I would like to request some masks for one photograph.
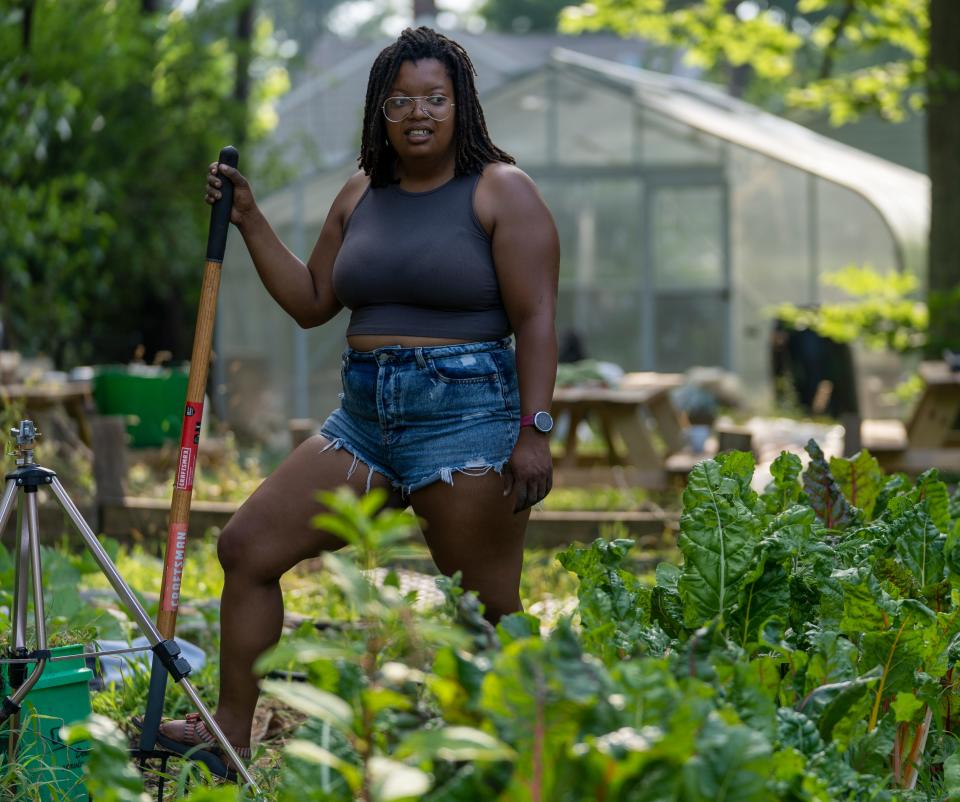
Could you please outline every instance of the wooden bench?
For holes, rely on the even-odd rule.
[[[860,445],[874,455],[886,470],[916,474],[932,467],[948,472],[960,472],[960,431],[956,428],[960,419],[960,371],[951,371],[944,361],[923,362],[919,369],[925,388],[911,416],[905,425],[899,420],[865,420],[859,425]]]
[[[664,487],[667,481],[666,458],[682,449],[684,445],[682,424],[670,398],[670,391],[682,383],[684,377],[679,374],[636,373],[626,375],[618,388],[582,386],[555,388],[551,411],[555,421],[567,416],[566,435],[562,450],[554,462],[560,483],[571,485],[585,481],[581,474],[610,473],[610,468],[623,468],[629,473],[631,484],[654,488]],[[579,453],[578,428],[583,420],[592,423],[603,439],[605,452],[601,465]],[[621,454],[620,441],[626,452]]]

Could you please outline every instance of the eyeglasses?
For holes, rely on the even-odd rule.
[[[388,98],[384,103],[382,108],[386,119],[396,123],[404,120],[411,115],[417,105],[424,114],[431,119],[438,122],[444,121],[449,117],[452,108],[455,104],[446,96],[437,94],[428,96],[411,97],[405,96],[396,96]]]

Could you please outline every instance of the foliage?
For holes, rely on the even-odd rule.
[[[927,304],[911,296],[919,289],[915,275],[895,272],[880,272],[868,266],[849,266],[836,272],[825,274],[822,278],[823,283],[840,289],[850,297],[849,301],[822,304],[814,308],[785,303],[772,310],[772,314],[784,322],[788,327],[798,329],[812,329],[822,336],[839,343],[861,342],[869,348],[899,352],[917,352],[925,346],[929,320]]]
[[[573,546],[558,557],[580,580],[578,623],[562,620],[548,636],[530,614],[507,616],[492,633],[469,598],[447,581],[448,608],[439,618],[413,615],[388,581],[381,589],[363,584],[351,564],[338,558],[329,565],[354,610],[348,625],[325,636],[309,635],[279,647],[261,666],[307,665],[310,687],[271,683],[270,690],[312,718],[290,750],[281,801],[316,787],[313,799],[534,800],[638,799],[691,800],[723,798],[724,788],[737,787],[737,800],[935,799],[953,791],[955,764],[950,710],[956,708],[953,668],[960,632],[954,594],[960,499],[950,497],[934,471],[911,483],[900,476],[886,478],[869,454],[827,462],[813,442],[806,472],[794,455],[782,454],[763,494],[752,490],[753,459],[738,452],[699,464],[690,475],[681,522],[682,567],[662,564],[651,588],[623,568],[631,542],[598,540],[588,548]],[[377,525],[370,505],[345,533],[361,551],[376,550],[377,532],[396,533],[389,518]],[[397,784],[395,792],[379,781],[388,767]]]
[[[929,23],[928,0],[805,0],[767,3],[765,9],[754,3],[731,4],[725,0],[692,0],[678,3],[667,0],[598,0],[565,10],[560,27],[569,32],[611,29],[622,35],[635,35],[685,49],[687,62],[708,70],[720,68],[733,72],[748,67],[760,92],[765,88],[782,94],[785,81],[793,87],[786,98],[789,104],[801,108],[828,109],[835,126],[848,122],[868,111],[876,111],[886,119],[896,121],[923,105]],[[868,66],[860,66],[865,53],[875,57]],[[835,66],[845,58],[850,67],[835,72]]]
[[[530,32],[551,32],[556,30],[561,11],[569,4],[564,0],[486,0],[479,8],[480,14],[494,30],[504,31],[522,34]]]
[[[194,12],[146,13],[138,0],[77,0],[68,4],[39,0],[0,11],[0,208],[0,238],[4,243],[4,270],[0,279],[0,301],[5,328],[14,346],[26,352],[46,351],[62,367],[88,360],[127,360],[140,342],[151,352],[166,348],[185,358],[185,312],[199,295],[197,270],[208,214],[201,195],[203,169],[227,143],[248,133],[258,137],[271,126],[270,99],[286,88],[286,76],[275,56],[255,58],[250,68],[256,87],[248,108],[231,101],[235,63],[230,37],[237,2],[200,2]],[[270,29],[261,24],[257,33],[257,52],[269,52]]]
[[[886,477],[870,454],[828,460],[812,441],[805,470],[798,457],[784,452],[774,463],[771,483],[759,493],[753,488],[754,458],[736,451],[701,463],[690,473],[681,519],[681,565],[661,564],[651,586],[630,571],[630,540],[606,539],[564,550],[558,560],[580,580],[578,613],[546,632],[529,612],[510,615],[491,628],[475,595],[461,591],[456,577],[437,581],[447,601],[440,609],[420,610],[390,571],[379,585],[362,569],[402,553],[402,536],[413,521],[395,510],[380,511],[382,492],[355,501],[346,490],[320,496],[328,511],[315,522],[335,531],[351,545],[346,551],[324,556],[325,571],[342,597],[342,617],[322,632],[306,626],[259,661],[260,670],[297,668],[307,682],[265,681],[267,692],[307,717],[296,738],[289,742],[272,797],[280,802],[373,800],[575,802],[600,799],[655,800],[940,800],[960,793],[954,714],[958,702],[954,671],[960,655],[960,500],[931,469],[912,482],[902,475]],[[118,800],[137,799],[142,787],[125,770],[109,727],[98,731],[89,781]],[[240,799],[239,790],[196,788],[186,799]]]

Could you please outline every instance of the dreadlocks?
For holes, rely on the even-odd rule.
[[[514,164],[514,158],[494,145],[488,132],[474,82],[475,69],[463,46],[426,26],[403,31],[396,42],[382,50],[371,68],[367,89],[359,166],[371,179],[372,187],[382,187],[393,182],[394,152],[387,142],[385,121],[380,109],[403,62],[436,59],[445,65],[454,87],[456,107],[454,138],[456,149],[455,176],[479,173],[487,163],[499,161]]]

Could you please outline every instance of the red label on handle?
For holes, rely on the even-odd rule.
[[[179,606],[180,592],[184,567],[187,536],[187,523],[170,523],[166,553],[167,564],[164,571],[165,581],[161,597],[161,610],[165,612],[176,612]]]
[[[203,402],[197,403],[187,402],[182,424],[180,450],[175,483],[175,488],[181,490],[192,490],[199,446],[200,433],[203,407]]]

